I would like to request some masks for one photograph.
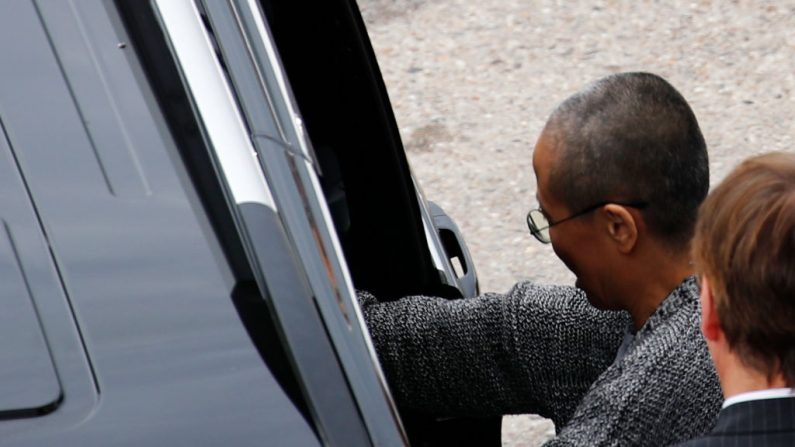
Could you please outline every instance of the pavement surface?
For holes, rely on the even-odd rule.
[[[381,67],[412,168],[428,198],[438,203],[455,219],[470,246],[483,291],[505,291],[518,280],[572,284],[574,279],[548,246],[540,245],[528,233],[524,219],[534,202],[535,182],[531,166],[532,147],[549,113],[561,101],[587,83],[613,72],[648,71],[662,75],[684,95],[696,114],[709,147],[712,185],[718,182],[744,157],[769,151],[795,151],[795,1],[675,1],[432,0],[358,0]],[[535,416],[512,416],[504,418],[503,441],[504,446],[535,446],[555,435],[550,422]]]

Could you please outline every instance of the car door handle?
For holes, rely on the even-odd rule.
[[[479,288],[477,276],[472,258],[462,234],[455,223],[440,206],[433,202],[429,201],[428,206],[435,226],[446,254],[447,260],[450,264],[454,272],[460,289],[464,297],[473,297],[479,295]]]

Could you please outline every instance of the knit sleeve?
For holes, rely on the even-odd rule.
[[[378,303],[371,295],[360,293],[360,302],[382,365],[399,406],[441,415],[478,416],[519,413],[537,413],[550,418],[559,426],[569,418],[588,387],[613,359],[629,320],[624,313],[598,311],[588,303],[581,291],[570,287],[539,286],[529,283],[518,283],[507,295],[487,294],[476,298],[453,300],[419,296],[409,297],[393,302]]]

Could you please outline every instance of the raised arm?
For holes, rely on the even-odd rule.
[[[526,282],[517,284],[507,295],[488,294],[475,298],[454,300],[417,296],[379,304],[372,295],[360,292],[360,299],[373,341],[395,397],[400,406],[436,414],[476,416],[518,413],[537,413],[553,419],[557,425],[566,422],[582,396],[599,374],[612,362],[629,320],[625,313],[599,311],[592,307],[579,289],[557,286],[541,286]]]

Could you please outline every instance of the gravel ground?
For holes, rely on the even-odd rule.
[[[535,242],[528,233],[523,218],[534,202],[535,182],[531,166],[531,149],[549,113],[561,101],[588,82],[611,73],[623,71],[652,71],[665,77],[688,99],[698,118],[709,147],[713,185],[741,160],[751,155],[772,150],[795,151],[795,1],[648,1],[390,0],[359,0],[382,70],[412,167],[428,198],[437,202],[457,221],[471,249],[483,291],[505,291],[518,280],[527,279],[547,283],[571,283],[573,278],[548,247]],[[504,446],[537,445],[554,434],[550,422],[534,416],[505,417],[503,433]]]

